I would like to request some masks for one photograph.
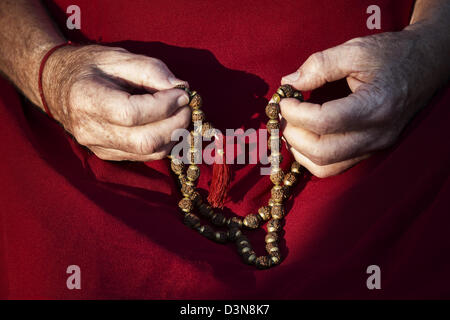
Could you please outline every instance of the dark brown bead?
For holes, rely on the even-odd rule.
[[[184,169],[184,164],[179,160],[172,160],[171,163],[171,168],[174,173],[178,175],[182,174],[182,173]]]
[[[243,248],[245,247],[249,247],[251,246],[249,241],[247,237],[244,235],[240,235],[242,236],[237,237],[235,241],[239,251]]]
[[[250,249],[250,250],[245,252],[241,254],[244,262],[247,264],[251,264],[250,265],[254,263],[257,257],[255,252],[253,251],[255,250]]]
[[[283,183],[287,186],[292,186],[297,182],[297,178],[295,174],[291,172],[290,172],[285,175]]]
[[[194,109],[198,109],[202,107],[202,104],[203,102],[201,97],[197,92],[193,91],[192,93],[191,91],[190,103],[189,101],[189,106]]]
[[[204,236],[209,239],[214,240],[215,236],[215,232],[213,228],[207,225],[203,225],[205,226],[201,226],[198,230],[200,234],[201,233]]]
[[[284,199],[288,199],[290,195],[291,190],[290,190],[289,186],[284,185],[282,186],[283,194]]]
[[[300,101],[301,102],[305,101],[304,100],[304,98],[301,92],[299,91],[295,91],[293,94],[293,98],[294,98]]]
[[[207,218],[211,217],[214,213],[212,207],[205,203],[204,203],[199,206],[199,212],[202,216]]]
[[[183,183],[181,187],[181,192],[183,195],[183,196],[191,198],[191,194],[195,191],[195,188],[193,186],[186,184],[188,183]]]
[[[217,213],[212,216],[211,221],[214,225],[218,226],[222,226],[226,223],[226,219],[222,214],[218,213]]]
[[[247,228],[254,229],[258,228],[261,221],[261,219],[258,215],[254,214],[248,214],[243,220],[243,225],[247,227]]]
[[[277,232],[281,230],[282,228],[282,223],[281,221],[276,219],[273,219],[269,221],[267,225],[267,231],[270,232]]]
[[[188,179],[192,181],[194,181],[198,179],[200,175],[200,170],[198,166],[196,165],[190,165],[187,170],[186,173]]]
[[[281,184],[282,181],[283,183],[284,176],[284,172],[280,169],[275,171],[273,169],[272,172],[270,176],[270,180],[271,180],[273,184],[277,185]]]
[[[278,240],[278,233],[274,232],[268,232],[266,236],[265,237],[265,242],[268,243],[276,243]]]
[[[291,172],[297,174],[299,174],[301,169],[301,165],[296,161],[294,161],[291,165]]]
[[[295,91],[293,87],[289,85],[285,84],[287,85],[283,85],[278,88],[277,93],[281,96],[289,98],[293,97]]]
[[[273,199],[276,203],[280,203],[282,202],[284,197],[282,188],[280,187],[282,186],[274,186],[271,190],[271,199]]]
[[[269,256],[259,256],[261,257],[257,257],[255,261],[256,267],[260,269],[266,269],[271,267],[272,265],[272,264],[271,260]]]
[[[272,207],[271,214],[273,219],[282,219],[285,215],[284,206],[281,204],[276,204]]]
[[[278,104],[276,103],[270,103],[266,106],[265,111],[268,118],[273,120],[278,119],[279,111],[280,113],[280,108]]]
[[[270,255],[275,254],[275,252],[279,252],[279,250],[278,246],[276,242],[269,242],[271,243],[267,243],[265,248],[266,248],[267,253]]]
[[[201,133],[202,131],[202,136],[206,138],[210,138],[214,136],[215,134],[215,130],[211,123],[207,122],[206,122],[202,124]]]
[[[179,204],[180,209],[185,212],[188,213],[192,211],[194,207],[193,204],[192,200],[191,200],[187,198],[184,198],[180,200],[178,206]]]
[[[229,221],[229,227],[232,228],[241,228],[242,226],[242,218],[238,217],[232,217]]]
[[[203,111],[199,109],[192,111],[192,122],[203,121],[205,120],[205,115]]]
[[[266,126],[269,133],[272,134],[272,132],[275,134],[279,134],[280,124],[280,122],[278,120],[272,119],[268,121]],[[274,130],[278,130],[278,132],[277,133],[273,132]]]
[[[200,227],[200,220],[196,215],[192,214],[189,213],[184,216],[184,224],[191,228],[195,229],[196,228]]]
[[[270,206],[264,206],[260,208],[259,207],[258,213],[262,220],[264,221],[268,221],[271,217],[271,210]]]
[[[230,239],[232,241],[236,241],[239,237],[243,235],[241,229],[237,228],[233,228],[228,231],[229,240]]]
[[[228,239],[228,234],[226,232],[220,231],[216,231],[214,235],[214,241],[218,242],[219,243],[226,243]]]
[[[190,198],[193,202],[195,205],[199,206],[203,201],[201,196],[199,192],[197,191],[195,191],[190,194]]]
[[[281,253],[279,251],[275,251],[270,254],[270,258],[272,262],[272,265],[278,265],[281,261]]]

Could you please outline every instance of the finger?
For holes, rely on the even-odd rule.
[[[352,61],[354,58],[351,51],[352,47],[344,44],[319,52],[312,54],[297,71],[282,78],[282,84],[290,84],[298,90],[309,91],[320,87],[326,83],[341,79],[352,73]]]
[[[328,165],[321,166],[316,164],[296,150],[296,149],[292,147],[288,147],[297,162],[298,162],[308,170],[313,175],[320,178],[324,178],[336,175],[341,173],[350,168],[361,161],[371,156],[369,154],[365,155],[351,159],[335,163]]]
[[[292,126],[288,122],[283,131],[283,135],[288,143],[314,163],[321,166],[335,163],[354,158],[370,153],[376,150],[384,148],[388,146],[392,140],[389,135],[384,135],[382,131],[376,130],[371,130],[356,132],[348,132],[340,134],[325,135],[320,136],[301,128]]]
[[[122,126],[136,126],[146,124],[167,118],[175,112],[180,107],[187,105],[189,98],[186,92],[182,90],[172,89],[160,91],[153,94],[131,95],[103,79],[95,78],[97,79],[87,79],[76,84],[78,91],[83,92],[83,95],[73,95],[76,100],[72,102],[81,107],[83,111],[95,117],[99,121],[103,121]]]
[[[138,55],[123,51],[116,51],[116,59],[110,63],[103,63],[99,64],[99,68],[106,73],[112,76],[126,81],[136,86],[143,88],[152,92],[162,90],[173,88],[174,86],[182,84],[187,86],[187,82],[179,79],[171,72],[165,63],[158,59],[142,55]]]
[[[116,149],[106,148],[98,146],[93,146],[89,148],[96,156],[103,160],[116,161],[138,161],[143,162],[159,160],[165,158],[170,152],[173,146],[174,142],[166,146],[165,146],[158,151],[154,153],[147,155],[136,154],[122,151]]]
[[[94,128],[90,129],[86,126],[80,135],[84,139],[79,143],[90,146],[102,146],[100,147],[115,149],[130,153],[145,155],[153,154],[165,146],[172,143],[171,137],[173,132],[178,129],[186,128],[190,122],[191,112],[189,107],[184,107],[177,110],[173,115],[166,119],[156,122],[141,126],[133,127],[125,127],[121,126],[97,124]]]
[[[387,102],[384,98],[376,97],[378,91],[373,88],[369,85],[365,84],[359,87],[357,91],[344,98],[330,101],[321,105],[307,102],[300,102],[294,98],[284,99],[280,102],[281,114],[286,121],[295,126],[300,127],[320,135],[353,131],[378,125],[383,119],[382,113]]]

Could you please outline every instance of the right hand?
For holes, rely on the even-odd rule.
[[[173,87],[180,84],[187,85],[185,81],[178,80],[161,60],[145,56],[133,54],[121,48],[114,48],[96,45],[79,47],[67,46],[56,51],[47,62],[43,75],[44,91],[51,113],[78,142],[87,147],[100,158],[106,160],[117,160],[148,161],[161,159],[170,153],[173,143],[171,139],[172,132],[179,128],[185,128],[189,125],[191,113],[187,105],[189,100],[187,93]],[[124,89],[130,86],[142,89],[149,93],[135,95],[131,94]]]

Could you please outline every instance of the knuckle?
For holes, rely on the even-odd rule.
[[[129,104],[129,105],[119,108],[116,115],[116,121],[121,125],[129,127],[135,126],[140,123],[139,122],[139,115],[135,108],[134,109],[133,104]]]
[[[318,146],[316,146],[309,151],[308,150],[307,155],[310,160],[310,161],[319,166],[322,166],[327,165],[333,163],[333,160],[331,156],[327,154],[324,150]]]
[[[325,64],[326,59],[325,54],[321,51],[320,51],[311,55],[308,59],[314,68],[319,69]]]
[[[157,147],[157,140],[155,136],[148,134],[142,136],[137,140],[136,144],[135,149],[137,153],[142,155],[149,154],[153,154],[155,151]]]

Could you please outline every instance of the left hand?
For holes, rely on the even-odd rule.
[[[433,66],[436,58],[424,51],[423,37],[433,37],[416,30],[405,30],[400,32],[379,34],[366,37],[353,39],[339,46],[311,55],[296,73],[282,78],[282,84],[290,84],[298,90],[307,91],[315,89],[327,83],[345,78],[353,94],[344,98],[327,102],[321,105],[307,102],[300,102],[294,99],[284,99],[280,102],[284,138],[295,159],[317,177],[326,177],[340,173],[368,156],[375,151],[391,146],[398,138],[403,129],[419,109],[424,106],[439,85]]]

